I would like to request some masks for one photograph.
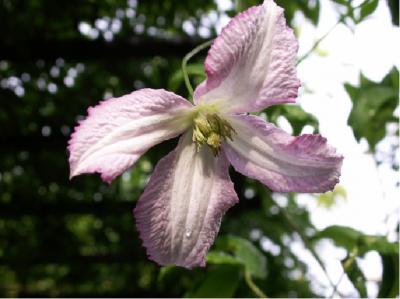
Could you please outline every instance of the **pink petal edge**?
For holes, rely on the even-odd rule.
[[[298,43],[292,29],[287,27],[282,8],[278,6],[271,0],[266,0],[263,5],[253,7],[233,18],[216,39],[208,53],[205,63],[207,79],[196,88],[194,97],[196,104],[200,102],[224,101],[226,110],[233,112],[252,112],[261,110],[272,105],[286,103],[294,103],[297,97],[297,93],[300,83],[296,75],[295,60],[298,48]]]
[[[134,164],[140,156],[152,146],[164,140],[175,137],[188,127],[178,121],[193,107],[190,103],[181,97],[165,90],[142,89],[118,98],[114,98],[100,102],[97,106],[88,108],[88,115],[85,120],[81,120],[72,133],[68,144],[69,160],[71,172],[70,178],[85,173],[100,173],[103,180],[108,183],[121,174]]]
[[[140,198],[134,210],[137,229],[145,247],[149,258],[161,265],[173,264],[188,268],[199,266],[205,266],[205,257],[218,232],[222,216],[233,205],[239,201],[230,180],[228,170],[229,164],[223,153],[216,159],[207,147],[203,147],[197,153],[196,146],[191,140],[190,134],[185,134],[181,139],[177,148],[161,160],[157,165],[144,192]]]
[[[259,117],[250,115],[237,115],[230,118],[232,125],[237,133],[233,141],[225,145],[224,149],[230,162],[236,170],[244,175],[258,180],[274,191],[281,192],[325,192],[333,189],[339,180],[343,157],[337,154],[335,149],[326,143],[326,139],[319,135],[306,134],[296,137],[291,136]]]

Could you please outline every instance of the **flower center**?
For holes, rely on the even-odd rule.
[[[228,138],[233,141],[232,134],[236,133],[228,121],[221,117],[215,112],[211,111],[199,111],[193,119],[193,135],[192,139],[197,145],[198,150],[203,144],[208,145],[215,157],[219,154],[221,143]]]

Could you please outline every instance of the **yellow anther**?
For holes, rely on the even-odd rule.
[[[204,144],[208,145],[215,157],[219,154],[221,143],[228,138],[232,140],[232,133],[235,133],[234,129],[231,126],[226,120],[222,118],[216,113],[199,112],[193,119],[193,141],[197,143],[198,150]]]

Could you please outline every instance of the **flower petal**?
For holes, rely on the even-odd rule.
[[[233,141],[229,141],[224,147],[228,159],[237,171],[245,175],[260,181],[274,191],[283,192],[325,192],[333,189],[339,180],[341,166],[343,157],[337,154],[334,148],[328,145],[325,138],[318,135],[305,134],[298,137],[294,137],[266,122],[260,117],[248,115],[230,116],[229,121],[237,133],[234,137]]]
[[[208,147],[204,146],[198,151],[191,139],[191,132],[187,132],[181,139],[177,148],[158,163],[143,194],[139,200],[134,211],[138,231],[148,254],[149,258],[161,265],[174,264],[188,268],[205,265],[205,256],[219,229],[221,219],[226,210],[237,202],[239,202],[228,173],[229,163],[222,152],[218,157],[214,157]]]
[[[298,49],[298,44],[292,29],[288,28],[283,13],[283,9],[278,6],[271,0],[266,0],[263,5],[253,7],[235,17],[224,29],[220,35],[214,42],[208,54],[205,64],[207,79],[195,91],[195,103],[203,102],[220,101],[222,106],[231,112],[251,112],[260,110],[275,104],[294,102],[300,82],[297,78],[294,60]]]
[[[143,89],[121,97],[108,100],[88,109],[88,117],[77,126],[69,141],[68,149],[70,154],[69,160],[71,177],[84,173],[100,173],[103,180],[110,183],[115,177],[121,174],[136,162],[136,160],[152,146],[164,140],[174,137],[186,129],[189,125],[185,118],[192,106],[188,101],[173,93],[163,90]]]

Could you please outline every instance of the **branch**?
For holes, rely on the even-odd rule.
[[[343,22],[348,15],[349,14],[343,14],[345,15],[340,15],[340,17],[338,20],[326,33],[316,40],[314,44],[310,50],[308,51],[302,56],[297,60],[296,65],[298,65],[307,58],[332,31],[342,22]],[[368,3],[369,0],[365,0],[365,1],[358,5],[352,8],[352,11],[357,10],[355,9],[361,8],[364,4]]]
[[[325,275],[331,286],[331,287],[335,288],[335,285],[328,274],[326,268],[321,259],[310,242],[308,238],[297,226],[297,225],[290,216],[285,209],[281,208],[277,203],[271,196],[270,198],[275,204],[277,206],[289,225],[300,237],[302,239],[303,243],[313,256],[325,274]]]
[[[268,298],[266,294],[255,284],[251,277],[251,273],[246,270],[245,269],[244,276],[245,280],[247,284],[249,287],[258,298]]]

